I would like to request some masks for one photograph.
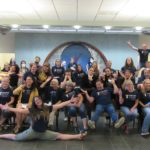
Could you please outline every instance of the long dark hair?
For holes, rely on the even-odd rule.
[[[131,57],[127,57],[129,58],[126,58],[125,65],[125,67],[135,67],[134,64],[133,59]],[[127,61],[129,59],[131,59],[131,64],[128,64]]]
[[[33,121],[34,121],[41,118],[42,117],[46,120],[48,120],[49,116],[49,108],[45,106],[44,105],[42,98],[40,96],[37,96],[33,97],[33,99],[32,104],[30,109],[31,111],[31,117]],[[42,107],[39,109],[35,103],[35,99],[37,98],[40,99],[42,102]]]
[[[31,86],[31,90],[35,90],[36,86],[37,88],[34,76],[30,75],[28,75],[25,80],[29,77],[33,80],[33,82]]]

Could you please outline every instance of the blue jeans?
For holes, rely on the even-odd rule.
[[[101,114],[101,113],[105,111],[108,112],[108,113],[110,116],[113,122],[116,122],[118,119],[118,115],[115,110],[114,106],[112,104],[104,105],[98,104],[97,103],[95,112],[91,119],[92,121],[96,122]]]
[[[123,106],[120,108],[123,113],[124,113],[126,119],[126,123],[131,122],[129,121],[134,121],[135,119],[136,117],[137,119],[138,113],[137,109],[134,110],[134,112],[132,112],[129,110],[131,109],[126,106]]]
[[[72,106],[68,107],[68,112],[70,117],[76,117],[77,115],[78,109],[79,111],[79,112],[81,119],[83,119],[87,117],[86,114],[85,104],[84,106],[83,102],[79,108],[77,107]]]
[[[145,107],[144,109],[143,107],[144,116],[145,114],[144,120],[142,126],[142,132],[149,132],[150,124],[150,107]]]

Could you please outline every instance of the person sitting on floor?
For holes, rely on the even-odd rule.
[[[70,140],[74,139],[81,140],[87,135],[85,133],[75,134],[77,135],[65,134],[59,133],[47,130],[47,129],[49,114],[52,110],[56,110],[64,107],[65,106],[72,105],[76,105],[77,102],[75,97],[70,100],[59,104],[49,106],[45,106],[41,97],[37,96],[33,98],[32,106],[29,108],[24,109],[16,108],[12,108],[4,105],[0,105],[0,109],[4,110],[8,110],[17,113],[27,114],[30,115],[32,119],[32,123],[30,128],[21,133],[17,134],[4,134],[0,135],[0,138],[3,139],[7,139],[17,141],[27,141],[36,139],[45,140]]]

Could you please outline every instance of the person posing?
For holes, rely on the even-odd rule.
[[[33,77],[34,76],[27,76],[25,82],[25,84],[21,85],[13,91],[14,96],[15,95],[18,95],[18,101],[17,108],[23,108],[30,107],[32,103],[32,100],[34,96],[38,96],[38,91],[35,85],[35,81]],[[16,113],[16,125],[14,129],[15,134],[16,133],[19,132],[20,129],[23,122],[26,117],[26,115],[20,113]]]
[[[65,87],[65,91],[63,97],[63,101],[67,101],[68,100],[72,98],[70,97],[75,97],[73,96],[77,97],[78,101],[78,104],[75,106],[68,106],[65,110],[65,117],[67,117],[69,115],[73,123],[74,130],[75,132],[79,132],[77,121],[76,116],[77,118],[77,113],[78,111],[82,120],[83,126],[83,132],[86,132],[87,130],[87,121],[86,110],[85,105],[83,101],[84,101],[83,97],[81,93],[82,93],[80,89],[74,88],[74,86],[73,82],[67,81]]]
[[[143,82],[143,86],[141,86],[141,89],[139,95],[139,103],[141,106],[142,111],[144,114],[144,118],[142,126],[141,135],[144,136],[149,135],[150,133],[149,134],[150,124],[150,79],[145,79]]]
[[[73,57],[71,57],[70,61],[67,68],[71,70],[73,75],[74,73],[75,72],[77,67],[77,63],[75,62],[75,58]]]
[[[124,115],[126,119],[124,127],[125,131],[125,133],[126,133],[130,132],[128,130],[128,126],[129,122],[133,121],[137,118],[138,114],[137,105],[138,107],[138,93],[134,88],[133,82],[130,80],[129,80],[125,83],[124,88],[122,92],[122,94],[119,100],[120,100],[121,108],[120,108]]]
[[[102,80],[97,80],[96,83],[96,89],[94,89],[90,97],[87,91],[82,91],[84,92],[86,96],[88,101],[91,103],[95,101],[96,101],[96,109],[94,114],[91,119],[91,120],[88,121],[88,124],[91,129],[95,129],[96,127],[96,123],[99,117],[103,111],[107,111],[111,118],[114,124],[115,128],[118,128],[124,123],[125,119],[123,117],[119,119],[118,120],[118,116],[113,105],[112,99],[111,96],[113,93],[116,94],[118,93],[118,89],[116,85],[114,80],[111,80],[111,84],[112,84],[114,89],[113,90],[109,88],[105,88],[103,83]]]
[[[130,57],[128,57],[125,62],[125,64],[121,69],[121,70],[123,73],[127,70],[131,70],[129,71],[133,74],[131,75],[134,75],[136,71],[136,69],[134,65],[133,59]]]
[[[63,90],[59,87],[59,83],[57,79],[52,79],[50,83],[49,82],[49,86],[44,87],[46,88],[42,87],[43,89],[43,93],[45,94],[42,94],[44,101],[45,104],[49,105],[53,105],[61,102],[62,97],[63,93]],[[51,127],[53,126],[56,113],[57,112],[53,110],[51,113],[50,113],[48,126]]]
[[[73,82],[74,86],[77,84],[73,81],[76,81],[74,80],[74,76],[72,76],[72,71],[69,69],[68,68],[65,72],[64,78],[63,76],[60,81],[62,82],[60,84],[61,88],[65,88],[66,83],[69,81],[69,82]]]
[[[14,89],[18,86],[19,76],[19,66],[16,64],[12,65],[11,65],[9,73],[10,83],[11,88]]]
[[[76,71],[73,76],[74,76],[74,79],[77,87],[86,88],[86,85],[85,80],[86,74],[83,70],[81,65],[79,64],[78,63]]]
[[[9,85],[9,79],[8,77],[4,77],[1,82],[0,91],[0,104],[5,105],[9,105],[7,106],[12,107],[14,102],[14,97],[12,91],[12,90]],[[12,114],[11,112],[6,110],[2,110],[1,112],[0,110],[0,129],[1,131],[3,127],[3,123],[4,123],[6,119],[10,118]]]
[[[52,78],[51,69],[50,68],[50,64],[46,62],[45,62],[41,68],[40,72],[39,70],[38,78],[40,85],[44,83],[47,84],[46,80],[49,78]]]
[[[64,67],[61,66],[61,60],[59,59],[58,58],[55,62],[55,66],[52,67],[52,73],[53,77],[59,81],[59,84],[61,79],[64,75],[65,71]]]
[[[129,47],[133,49],[134,50],[138,51],[140,58],[139,62],[140,64],[140,68],[145,67],[146,60],[147,62],[148,60],[148,56],[150,52],[150,48],[149,50],[146,44],[142,44],[142,48],[138,48],[133,45],[132,45],[130,41],[127,42],[127,43]]]
[[[37,65],[33,63],[31,63],[30,66],[30,70],[25,73],[23,77],[23,81],[25,81],[27,77],[28,76],[32,76],[34,79],[36,83],[37,86],[38,84],[38,78]]]
[[[76,100],[74,99],[58,104],[50,106],[45,106],[41,98],[37,96],[38,97],[34,97],[33,100],[31,108],[22,109],[16,108],[12,108],[2,105],[0,105],[0,109],[4,110],[8,110],[17,113],[21,113],[26,115],[30,115],[32,119],[32,124],[30,128],[21,133],[17,134],[4,134],[0,135],[0,138],[3,139],[7,139],[17,141],[27,141],[36,139],[45,140],[72,140],[74,139],[81,140],[87,135],[85,134],[79,134],[75,135],[65,134],[54,132],[47,130],[47,128],[49,113],[53,110],[57,110],[64,107],[65,106],[72,105],[76,105]]]
[[[20,76],[23,76],[28,70],[27,66],[26,65],[26,61],[24,60],[23,59],[20,63]]]

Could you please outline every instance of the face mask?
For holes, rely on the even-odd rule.
[[[34,63],[38,65],[40,63],[38,61],[34,61],[36,62]]]
[[[23,64],[20,66],[25,67],[26,67],[26,64]]]

